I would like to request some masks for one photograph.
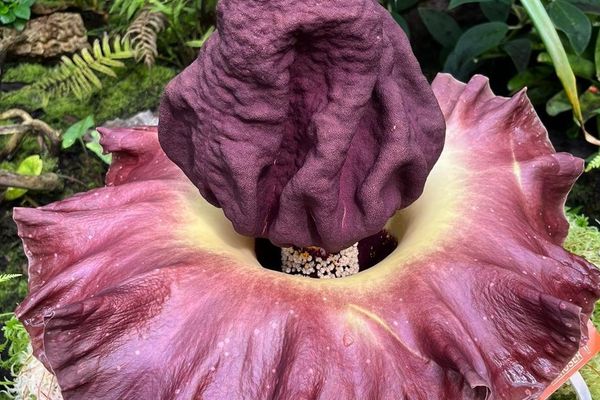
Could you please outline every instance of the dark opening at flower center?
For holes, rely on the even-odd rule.
[[[287,248],[281,248],[274,245],[268,240],[259,238],[255,243],[255,251],[258,260],[263,267],[274,271],[320,279],[339,278],[350,276],[370,268],[385,259],[398,245],[397,239],[384,229],[377,234],[366,238],[352,246],[337,253],[328,253],[324,250],[316,247],[304,248],[291,247]]]

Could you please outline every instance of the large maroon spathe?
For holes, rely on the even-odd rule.
[[[65,400],[230,400],[253,399],[297,400],[409,399],[414,400],[534,400],[557,375],[585,341],[586,323],[600,294],[600,274],[595,267],[561,248],[568,227],[563,211],[565,196],[584,166],[582,160],[554,151],[541,124],[523,92],[511,99],[494,96],[482,76],[475,77],[467,86],[441,74],[432,84],[448,125],[446,145],[427,182],[422,197],[393,217],[387,227],[399,238],[399,247],[380,264],[347,279],[319,280],[286,275],[262,268],[253,256],[253,240],[237,234],[219,210],[206,203],[186,177],[160,149],[155,128],[102,130],[102,145],[114,155],[106,186],[38,209],[16,208],[14,214],[29,260],[30,294],[16,311],[31,336],[34,353],[57,377]]]
[[[217,31],[206,43],[195,62],[169,84],[161,106],[159,138],[165,153],[179,166],[211,204],[221,207],[239,233],[254,237],[266,237],[278,245],[319,246],[331,251],[337,251],[379,231],[396,210],[408,206],[421,194],[427,176],[442,150],[445,129],[444,120],[432,92],[417,63],[404,33],[386,10],[373,0],[294,1],[223,0],[219,2]]]

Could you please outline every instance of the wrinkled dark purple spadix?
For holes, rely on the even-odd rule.
[[[395,211],[412,203],[422,192],[425,180],[443,148],[445,124],[436,100],[412,53],[407,37],[386,10],[373,0],[293,1],[221,0],[218,10],[218,30],[205,44],[197,60],[169,84],[161,106],[159,136],[164,151],[186,174],[210,203],[222,208],[237,230],[244,235],[268,238],[278,245],[315,246],[336,251],[379,231]]]

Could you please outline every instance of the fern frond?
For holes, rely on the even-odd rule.
[[[146,6],[146,0],[114,0],[112,5],[110,9],[110,14],[117,14],[125,18],[129,21],[136,13]]]
[[[125,38],[130,40],[135,56],[137,62],[143,61],[149,68],[153,65],[158,54],[157,45],[157,37],[160,32],[165,29],[166,19],[165,15],[159,12],[154,12],[144,8],[137,16],[127,30]]]
[[[600,152],[590,160],[586,167],[585,172],[590,172],[591,170],[600,168]]]
[[[63,56],[60,64],[46,77],[31,86],[43,90],[49,97],[58,96],[63,96],[73,93],[78,99],[83,100],[97,90],[102,88],[102,84],[95,72],[116,78],[115,68],[121,68],[126,65],[120,60],[135,57],[129,39],[116,36],[111,41],[106,34],[101,40],[95,39],[91,49],[84,49],[71,57]]]
[[[0,284],[16,278],[21,276],[21,274],[0,274]]]

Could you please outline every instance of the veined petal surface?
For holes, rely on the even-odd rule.
[[[322,399],[450,399],[536,399],[586,340],[585,325],[600,293],[600,274],[594,266],[561,248],[568,226],[563,214],[565,196],[582,169],[582,161],[567,154],[556,154],[524,92],[510,99],[493,96],[486,79],[477,75],[466,85],[442,74],[432,84],[448,126],[446,146],[418,201],[392,218],[386,227],[397,236],[400,246],[381,263],[350,278],[319,280],[286,275],[260,267],[253,252],[253,239],[239,236],[221,212],[199,197],[196,189],[159,148],[156,128],[102,130],[104,147],[115,155],[106,186],[39,209],[16,209],[14,214],[30,263],[30,294],[17,311],[32,337],[35,354],[56,375],[66,399]]]

